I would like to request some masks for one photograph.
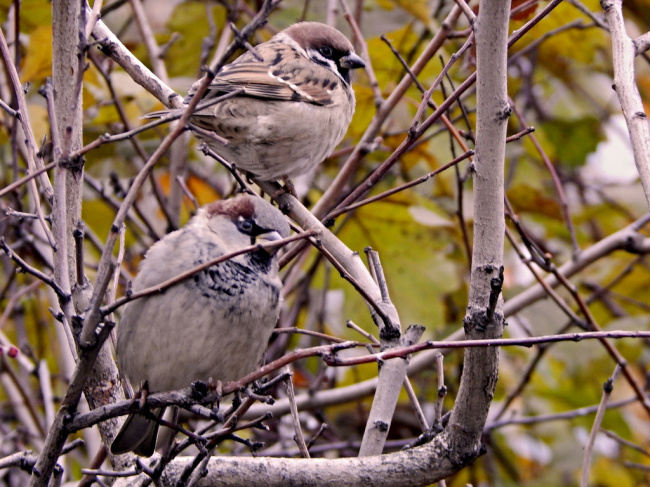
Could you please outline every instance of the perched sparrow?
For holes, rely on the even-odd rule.
[[[354,112],[355,98],[350,83],[350,70],[366,66],[363,60],[355,53],[349,40],[335,28],[317,22],[301,22],[288,27],[266,42],[255,47],[254,52],[247,52],[220,70],[204,95],[204,99],[214,98],[236,90],[243,90],[242,94],[197,112],[191,120],[195,125],[214,132],[228,141],[227,145],[211,140],[207,141],[213,150],[240,169],[247,171],[265,181],[304,174],[328,157],[344,136]],[[189,89],[187,103],[198,87],[200,80]],[[159,116],[166,112],[158,112],[150,116]]]
[[[279,314],[281,281],[278,276],[278,266],[273,251],[260,250],[241,255],[208,268],[158,294],[137,299],[127,304],[117,331],[117,357],[120,370],[135,387],[146,382],[150,392],[167,391],[187,387],[194,381],[211,379],[224,382],[236,380],[253,371],[260,361]],[[204,207],[181,229],[169,234],[149,249],[132,284],[135,292],[161,283],[212,259],[256,243],[275,240],[288,236],[290,227],[281,212],[259,197],[244,195],[232,199],[218,201]],[[158,424],[136,413],[129,416],[111,446],[114,455],[131,451],[148,457],[154,452]],[[153,411],[160,417],[163,411]]]

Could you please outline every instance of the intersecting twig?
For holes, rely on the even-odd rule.
[[[395,360],[382,360],[378,363],[379,371],[379,380],[378,385],[366,425],[359,453],[360,457],[380,454],[383,450],[402,385],[406,378],[406,372],[408,365],[408,357]],[[367,247],[365,251],[368,257],[372,275],[380,291],[382,308],[391,321],[377,322],[380,328],[381,352],[388,351],[409,344],[417,343],[425,328],[417,325],[410,326],[402,336],[399,318],[397,311],[391,302],[386,281],[378,253]]]
[[[611,377],[604,383],[602,396],[587,443],[584,449],[582,469],[581,480],[580,487],[588,487],[589,477],[589,469],[591,462],[591,458],[596,437],[600,429],[605,412],[607,408],[607,404],[612,393],[615,381],[621,369],[620,364],[617,364]]]
[[[284,382],[285,391],[288,397],[291,409],[291,415],[294,426],[295,434],[294,439],[303,458],[310,458],[309,450],[305,442],[304,435],[300,423],[300,419],[298,414],[298,410],[296,405],[295,396],[292,379],[292,373],[289,365],[284,369],[290,375]]]

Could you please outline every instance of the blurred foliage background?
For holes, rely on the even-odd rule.
[[[557,266],[648,213],[612,80],[611,44],[597,0],[565,0],[510,49],[509,94],[516,109],[510,119],[509,136],[533,126],[534,132],[508,143],[506,164],[508,205],[528,234]],[[599,343],[582,341],[529,349],[503,348],[493,419],[504,423],[486,431],[487,454],[446,485],[578,485],[584,442],[593,421],[593,413],[561,419],[550,418],[528,425],[506,424],[513,418],[551,415],[596,405],[615,365]],[[404,324],[418,323],[426,326],[425,339],[443,339],[462,327],[470,267],[467,235],[472,233],[472,182],[468,160],[421,184],[337,218],[332,228],[347,246],[361,253],[367,245],[380,252],[391,295]],[[65,342],[49,309],[55,300],[47,287],[31,276],[18,273],[4,253],[0,257],[0,336],[3,346],[16,346],[20,357],[0,356],[0,457],[26,448],[39,449],[51,410],[63,393],[71,370]],[[243,27],[257,7],[256,1],[229,2],[146,0],[146,14],[164,55],[171,86],[183,95],[211,57],[228,18]],[[364,36],[382,97],[387,98],[406,72],[381,35],[385,36],[409,65],[419,56],[453,6],[452,0],[349,0]],[[348,319],[370,332],[376,331],[361,297],[313,249],[287,270],[287,292],[281,326],[301,326],[349,339],[362,338],[344,325]],[[603,256],[571,280],[602,329],[647,330],[650,323],[650,275],[647,256],[618,251]],[[0,23],[9,38],[26,91],[31,122],[38,141],[49,137],[48,109],[38,91],[51,72],[52,46],[51,4],[48,0],[0,1]],[[143,124],[142,115],[164,107],[98,50],[92,47],[83,86],[84,143]],[[86,228],[86,272],[90,279],[119,202],[144,161],[131,140],[103,145],[86,154],[83,217]],[[628,463],[650,467],[650,423],[646,412],[635,403],[608,410],[592,463],[592,479],[602,486],[650,485],[647,472]],[[127,224],[119,296],[149,244],[173,228],[157,201],[170,195],[169,157],[156,170]],[[355,455],[371,397],[310,412],[304,419],[308,437],[324,423],[329,427],[314,443],[314,455]],[[319,199],[377,112],[368,75],[357,73],[354,83],[358,106],[347,136],[337,152],[314,173],[296,181],[297,192],[309,207]],[[436,123],[372,190],[374,195],[429,173],[464,152],[443,125]],[[51,274],[51,251],[31,218],[9,211],[31,213],[25,186],[0,199],[0,233],[13,250],[35,267]],[[376,146],[364,159],[350,187],[362,181],[406,139],[423,95],[413,84],[388,117]],[[234,184],[227,172],[196,150],[197,140],[187,138],[185,183],[200,205],[230,195]],[[578,330],[551,299],[544,299],[508,318],[507,337],[536,336]],[[295,384],[299,391],[349,385],[376,375],[375,365],[330,370],[315,358],[296,364]],[[326,21],[329,2],[285,0],[253,40],[254,45],[300,19]],[[148,56],[127,1],[105,2],[103,20],[138,58],[149,65]],[[0,185],[5,186],[22,176],[25,167],[16,133],[16,121],[3,112],[0,116]],[[461,15],[450,37],[417,78],[427,89],[471,31]],[[507,244],[504,293],[506,302],[534,284],[534,278],[511,245]],[[472,88],[446,113],[471,149],[475,98]],[[475,70],[472,48],[454,64],[432,98],[437,105]],[[396,415],[390,436],[396,449],[420,434],[406,397]],[[616,344],[641,382],[646,376],[650,354],[644,340],[625,340]],[[650,30],[649,0],[631,0],[624,3],[628,33],[632,38]],[[266,442],[264,453],[293,454],[284,418],[275,418],[270,432],[249,434]],[[430,415],[436,399],[435,365],[412,379],[425,412]],[[445,356],[446,410],[452,407],[462,365],[462,353],[454,351]],[[87,446],[69,454],[76,473],[88,464],[100,445],[92,432],[82,432]],[[514,2],[511,31],[519,29],[549,2]],[[650,98],[650,61],[645,54],[636,58],[637,84],[646,104]],[[269,351],[272,356],[313,343],[311,337],[278,338]],[[135,136],[146,155],[153,152],[168,128],[164,126]],[[615,403],[633,396],[628,384],[619,377],[612,398]],[[8,104],[13,100],[4,69],[0,69],[0,96]],[[190,197],[183,198],[181,223],[195,211]],[[0,470],[0,482],[15,483],[18,474]],[[552,165],[562,186],[563,200],[544,157]],[[54,404],[43,401],[45,381],[53,392]],[[577,304],[566,290],[558,292],[577,313]],[[338,15],[335,24],[351,37],[349,25]],[[611,437],[615,435],[639,446],[636,450]],[[522,388],[507,405],[504,401],[519,384]],[[241,447],[225,444],[223,454]],[[562,213],[565,203],[573,228]]]

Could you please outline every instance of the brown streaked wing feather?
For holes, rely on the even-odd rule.
[[[244,89],[244,93],[249,96],[287,101],[296,100],[296,92],[292,89],[290,85],[269,75],[269,66],[265,63],[253,61],[252,62],[240,63],[221,73],[214,79],[209,88],[209,92],[217,94],[230,92],[239,89]]]
[[[310,61],[301,56],[287,45],[275,43],[272,50],[270,45],[265,50],[259,49],[263,54],[270,53],[264,57],[264,61],[260,62],[248,52],[230,64],[225,66],[211,84],[207,94],[211,96],[226,93],[239,89],[244,89],[245,95],[259,98],[284,101],[297,101],[321,105],[329,105],[333,103],[329,90],[337,89],[340,80],[326,68]],[[192,86],[188,96],[195,92]]]
[[[332,92],[340,88],[341,80],[327,68],[316,63],[302,58],[297,59],[290,59],[271,70],[270,74],[291,85],[295,91],[312,103],[323,105],[329,105],[333,103],[332,96]]]

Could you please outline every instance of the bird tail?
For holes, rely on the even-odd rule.
[[[111,453],[115,455],[128,453],[132,451],[137,455],[145,457],[149,457],[154,454],[155,449],[159,424],[155,421],[148,419],[144,415],[137,413],[129,415],[119,432],[111,444]],[[152,412],[155,416],[160,419],[164,412],[164,408],[152,410]]]

